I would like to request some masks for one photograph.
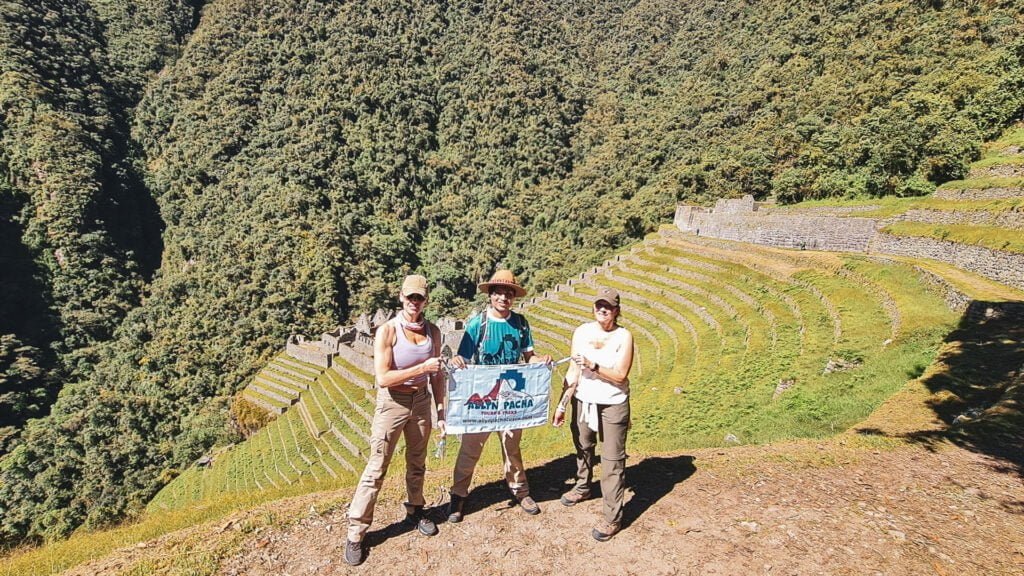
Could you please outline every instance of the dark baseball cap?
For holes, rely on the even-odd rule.
[[[604,301],[609,303],[617,307],[620,305],[620,297],[618,292],[614,288],[606,287],[599,287],[596,294],[593,299],[593,302]]]

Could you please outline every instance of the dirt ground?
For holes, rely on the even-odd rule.
[[[637,459],[627,469],[628,484],[625,529],[608,543],[593,541],[589,530],[600,517],[600,498],[567,509],[557,501],[574,467],[568,456],[529,471],[532,490],[544,512],[532,518],[511,505],[493,471],[483,471],[484,485],[475,487],[462,524],[439,523],[440,534],[429,538],[401,527],[401,499],[387,495],[379,501],[375,523],[368,537],[368,559],[355,569],[343,563],[345,524],[343,505],[321,514],[312,509],[295,521],[271,525],[247,535],[218,561],[220,575],[403,574],[471,575],[556,573],[570,575],[617,574],[833,574],[1024,575],[1024,485],[1018,469],[988,457],[956,447],[903,446],[895,449],[845,448],[843,442],[811,443],[694,451],[685,454]],[[112,567],[110,558],[78,569],[88,573]],[[431,478],[436,505],[442,504],[440,474]],[[400,477],[387,480],[401,488]],[[132,563],[121,557],[118,567]]]

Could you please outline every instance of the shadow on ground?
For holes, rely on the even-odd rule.
[[[907,439],[931,447],[943,441],[950,441],[964,448],[997,458],[997,469],[1024,477],[1024,302],[988,302],[974,301],[969,305],[956,329],[948,335],[935,362],[935,369],[921,381],[933,394],[928,405],[946,425],[945,429],[914,432],[904,435]],[[878,430],[864,429],[861,434],[878,434]]]
[[[642,515],[659,500],[671,492],[675,486],[693,475],[696,470],[693,457],[688,455],[666,457],[649,457],[626,467],[626,486],[635,494],[626,505],[623,514],[623,526],[628,526]],[[553,505],[560,505],[558,501],[562,494],[573,486],[576,469],[575,455],[568,455],[527,470],[532,496],[543,508]],[[464,505],[466,517],[494,505],[503,503],[510,508],[517,505],[504,481],[498,480],[474,487]],[[448,509],[444,506],[434,514],[437,520],[443,521]],[[595,478],[592,493],[596,498],[601,496],[599,480]]]
[[[631,501],[625,506],[623,514],[623,526],[627,527],[640,517],[659,500],[670,493],[677,485],[692,476],[696,471],[693,457],[688,455],[669,457],[649,457],[626,469],[627,484],[635,494]]]

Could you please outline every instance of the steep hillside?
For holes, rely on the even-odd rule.
[[[944,293],[928,272],[894,260],[816,253],[797,253],[694,238],[666,229],[626,253],[530,301],[522,309],[530,320],[539,352],[563,357],[573,328],[591,319],[589,300],[597,284],[614,286],[622,293],[624,323],[635,335],[639,355],[631,385],[634,416],[630,449],[639,455],[683,448],[772,442],[792,438],[822,438],[841,432],[860,421],[931,362],[941,339],[955,327],[957,315],[943,301]],[[216,452],[211,460],[189,468],[160,492],[148,506],[151,513],[263,491],[271,498],[289,486],[292,493],[349,484],[364,464],[373,391],[368,359],[358,367],[338,356],[327,371],[281,355],[260,372],[244,392],[246,398],[282,415],[245,442]],[[532,458],[554,458],[562,450],[560,429],[532,429],[526,441]],[[435,466],[452,466],[458,440],[453,437],[447,456]]]
[[[595,545],[585,531],[601,506],[597,500],[567,510],[556,502],[573,467],[565,429],[533,428],[524,436],[533,492],[545,511],[539,519],[521,515],[508,502],[497,446],[492,444],[481,465],[464,525],[442,524],[442,537],[421,538],[400,527],[401,458],[395,460],[368,541],[374,571],[403,573],[425,563],[446,574],[478,572],[482,562],[507,569],[521,565],[514,555],[530,549],[532,561],[579,574],[580,558],[599,554],[603,562],[626,562],[640,551],[653,568],[686,563],[729,574],[764,567],[801,573],[824,566],[835,573],[855,573],[866,564],[884,571],[915,572],[921,567],[962,567],[969,573],[1012,573],[1020,558],[1019,474],[1024,470],[1019,367],[1024,360],[1021,293],[949,267],[853,256],[779,250],[684,236],[667,229],[634,250],[524,305],[542,351],[564,352],[569,328],[584,319],[593,281],[619,286],[624,298],[624,316],[637,337],[640,358],[632,385],[633,407],[626,530],[609,545]],[[153,499],[142,521],[106,532],[78,534],[70,540],[10,559],[13,575],[88,562],[71,573],[318,574],[351,573],[340,561],[345,508],[366,441],[369,376],[347,360],[326,371],[281,355],[267,363],[243,394],[284,413],[246,442],[221,449],[184,472]],[[457,439],[450,438],[448,455],[434,454],[429,460],[428,504],[444,505]],[[958,321],[941,299],[956,305],[975,299]],[[280,498],[331,489],[293,499]],[[785,441],[803,435],[812,441]]]
[[[12,446],[25,420],[45,414],[64,381],[86,378],[100,358],[99,344],[109,340],[126,311],[138,303],[144,279],[152,275],[159,264],[161,223],[152,197],[143,184],[138,155],[129,136],[130,108],[141,96],[141,86],[177,48],[188,28],[194,10],[186,3],[132,2],[137,19],[112,13],[128,9],[128,2],[47,1],[5,1],[0,16],[0,226],[3,230],[0,257],[4,270],[0,306],[0,377],[5,382],[0,401],[0,456]]]
[[[53,276],[17,285],[15,294],[29,302],[11,308],[57,310],[38,339],[30,329],[0,329],[14,381],[32,380],[54,334],[88,332],[71,346],[84,352],[50,417],[25,432],[23,446],[0,465],[0,539],[9,542],[65,535],[79,525],[97,526],[138,512],[163,485],[212,446],[238,439],[227,418],[229,401],[294,331],[324,328],[389,301],[392,283],[408,270],[421,270],[442,287],[434,293],[436,310],[464,310],[476,279],[500,262],[517,270],[537,291],[601,261],[619,247],[642,238],[670,215],[676,200],[718,197],[739,190],[786,199],[850,194],[917,194],[962,174],[982,141],[1021,114],[1021,12],[1015,2],[942,6],[907,2],[782,3],[701,1],[553,2],[253,2],[218,0],[208,3],[182,51],[169,47],[191,26],[196,3],[158,2],[136,10],[120,2],[5,10],[51,25],[51,39],[84,36],[49,60],[23,32],[5,35],[4,66],[56,63],[59,72],[5,90],[4,163],[13,176],[0,192],[16,196],[0,213],[24,228],[10,260]],[[741,355],[746,346],[733,323],[718,321],[722,332],[678,306],[666,304],[699,334],[711,329],[715,350]],[[721,420],[687,434],[715,439],[747,406],[721,378],[702,382],[724,392]],[[155,197],[164,226],[160,264],[139,305],[130,311],[156,262],[150,226],[129,227],[154,215],[146,190]],[[82,95],[67,106],[71,120],[39,114],[20,94]],[[67,172],[21,190],[40,176],[26,151],[51,150]],[[689,336],[636,317],[665,356]],[[868,407],[827,406],[825,416],[847,424]],[[819,425],[793,421],[777,433],[819,434]],[[656,357],[642,359],[646,374],[676,370]],[[811,272],[798,280],[840,290],[836,280]],[[854,330],[848,348],[857,353],[875,334]],[[775,388],[766,371],[755,373],[763,396]],[[850,264],[858,275],[874,275],[871,262]],[[743,433],[770,438],[773,431],[754,427]],[[151,77],[136,107],[132,92]],[[158,76],[143,71],[173,60]],[[52,208],[60,218],[32,220]],[[25,77],[5,70],[5,83]]]

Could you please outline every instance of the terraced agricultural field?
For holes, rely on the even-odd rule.
[[[955,327],[958,317],[927,277],[948,277],[950,285],[983,298],[1020,298],[1020,294],[951,267],[908,259],[793,251],[687,236],[667,227],[627,253],[519,308],[531,322],[538,352],[565,357],[573,328],[591,319],[591,299],[599,283],[617,288],[623,296],[622,323],[634,333],[637,352],[631,387],[633,422],[630,440],[631,452],[638,454],[735,443],[762,443],[797,437],[823,437],[840,432],[865,419],[878,405],[929,366],[943,337]],[[174,508],[224,495],[252,491],[308,491],[353,483],[364,465],[374,393],[372,375],[341,358],[327,371],[281,355],[255,378],[250,389],[295,392],[276,420],[243,443],[216,454],[211,467],[187,469],[152,501],[150,509]],[[565,428],[541,427],[527,432],[523,450],[530,461],[540,461],[566,454],[571,448]],[[453,438],[443,459],[431,457],[430,469],[450,469],[457,451],[457,438]],[[499,463],[501,453],[496,443],[485,451],[484,463]],[[552,401],[557,400],[565,365],[553,377]],[[403,469],[401,450],[391,467]]]
[[[217,498],[250,491],[303,492],[314,488],[352,483],[366,461],[367,434],[372,406],[366,394],[365,381],[351,382],[333,370],[326,370],[281,354],[272,360],[243,392],[243,398],[265,402],[268,410],[283,410],[280,416],[244,442],[216,452],[208,466],[195,466],[184,471],[149,503],[149,510],[174,509],[210,498]],[[289,404],[279,401],[276,405],[252,395],[253,388],[266,389],[271,381],[279,387],[274,390],[295,390]]]
[[[664,357],[657,375],[637,376],[631,385],[635,419],[631,440],[636,449],[657,451],[689,446],[722,444],[728,434],[742,442],[764,442],[795,436],[823,436],[847,428],[903,384],[921,363],[927,364],[941,335],[953,325],[956,317],[906,264],[853,256],[800,253],[678,236],[667,231],[601,273],[573,285],[575,298],[592,294],[596,282],[616,287],[623,295],[623,314],[663,334],[660,350]],[[531,319],[548,314],[549,303],[542,302],[525,309]],[[854,367],[824,375],[828,361],[841,360]],[[904,309],[915,314],[913,322],[903,321]],[[590,315],[580,309],[578,322]]]

